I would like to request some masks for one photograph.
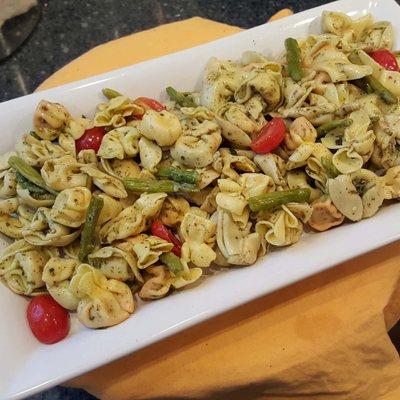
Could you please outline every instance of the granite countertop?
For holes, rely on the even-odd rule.
[[[162,24],[195,16],[199,16],[225,23],[247,28],[262,24],[273,14],[282,8],[288,7],[297,12],[323,4],[328,2],[323,0],[287,0],[283,1],[273,0],[221,0],[217,1],[207,0],[90,0],[81,1],[71,0],[54,0],[50,1],[38,0],[42,6],[42,16],[38,25],[30,37],[20,49],[10,57],[0,63],[0,102],[30,93],[47,77],[73,59],[95,46],[113,39]],[[85,400],[94,398],[84,392],[71,389],[57,388],[29,398],[33,400],[49,400],[64,399]]]

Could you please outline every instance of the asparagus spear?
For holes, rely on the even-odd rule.
[[[103,88],[102,91],[103,95],[109,99],[111,99],[122,95],[122,94],[112,89],[108,88]]]
[[[320,137],[325,136],[328,132],[337,128],[341,128],[350,126],[353,123],[352,119],[347,118],[345,119],[341,119],[329,121],[321,125],[317,128],[317,133],[319,138]]]
[[[187,96],[181,92],[179,92],[170,86],[166,88],[167,95],[168,94],[170,98],[170,99],[174,101],[178,104],[183,107],[196,107],[196,105],[194,101],[188,96]]]
[[[322,157],[321,160],[321,164],[325,172],[328,176],[330,178],[336,178],[340,173],[329,158],[325,157]]]
[[[256,196],[249,198],[249,206],[251,210],[257,212],[257,211],[270,210],[276,207],[289,202],[309,202],[311,191],[307,188],[300,188],[291,190],[279,191],[270,193]]]
[[[287,70],[289,75],[293,80],[297,82],[301,80],[303,76],[303,72],[301,64],[301,52],[297,40],[292,38],[287,38],[285,41],[286,54],[288,63]]]
[[[127,178],[122,181],[126,189],[136,192],[161,193],[190,192],[198,192],[199,188],[196,186],[191,184],[175,182],[171,180],[142,180],[134,178]]]
[[[201,178],[199,173],[194,170],[187,170],[171,167],[165,167],[159,169],[157,173],[158,177],[166,179],[171,179],[176,182],[182,183],[197,184]]]
[[[160,261],[165,264],[173,276],[179,276],[183,272],[184,268],[182,263],[179,257],[178,257],[174,254],[171,252],[167,252],[169,253],[163,253],[160,257]]]
[[[23,176],[23,175],[18,172],[16,172],[16,182],[24,189],[28,189],[31,194],[44,195],[46,194],[49,195],[48,191],[34,184]]]
[[[86,219],[81,235],[81,239],[79,252],[78,257],[81,262],[85,262],[87,260],[87,256],[95,249],[96,241],[95,232],[100,213],[103,207],[104,203],[103,199],[95,195],[94,194],[91,198],[87,211]]]
[[[11,156],[8,161],[9,166],[19,173],[24,177],[35,185],[43,189],[52,194],[57,195],[58,192],[48,187],[45,183],[42,177],[38,171],[32,167],[19,157],[15,156]]]
[[[371,74],[360,79],[353,81],[352,82],[368,93],[376,92],[384,102],[388,104],[394,104],[398,102],[398,98],[391,92],[386,88],[375,78]],[[353,64],[362,65],[362,61],[356,53],[351,53],[348,58]]]

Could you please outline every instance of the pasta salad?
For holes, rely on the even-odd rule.
[[[44,342],[51,343],[66,337],[68,329],[46,341],[38,332],[44,325],[33,317],[35,307],[58,309],[64,324],[68,324],[68,311],[76,312],[80,322],[88,328],[105,328],[121,323],[135,311],[136,298],[154,300],[198,282],[210,266],[249,266],[273,248],[296,244],[304,230],[324,231],[348,221],[356,221],[373,216],[385,201],[400,198],[400,72],[397,53],[392,51],[394,36],[392,24],[385,21],[375,22],[370,14],[355,20],[338,12],[324,12],[322,18],[323,33],[299,40],[287,38],[282,59],[270,60],[260,53],[246,51],[239,61],[223,60],[214,57],[208,62],[199,92],[181,92],[169,86],[166,91],[170,99],[164,104],[146,97],[133,98],[109,88],[102,89],[106,100],[98,105],[93,118],[73,116],[63,105],[42,100],[35,111],[32,131],[23,135],[13,151],[0,156],[0,232],[14,240],[0,257],[0,280],[16,294],[33,297],[27,318],[35,335]]]

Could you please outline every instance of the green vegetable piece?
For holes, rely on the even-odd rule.
[[[395,104],[398,102],[398,98],[391,92],[380,83],[377,79],[370,75],[363,78],[372,89],[373,91],[379,95],[379,96],[385,103],[390,104]]]
[[[81,239],[79,252],[78,257],[81,262],[86,262],[88,256],[95,248],[96,244],[98,240],[96,237],[96,228],[100,213],[103,207],[104,203],[103,199],[95,195],[94,194],[91,198],[87,211],[85,223],[81,233]]]
[[[171,100],[175,101],[178,104],[183,107],[195,107],[197,106],[191,97],[188,96],[176,90],[170,86],[166,88],[166,91],[169,96]]]
[[[50,193],[46,190],[34,184],[23,176],[23,175],[18,172],[16,172],[16,182],[24,189],[25,189],[29,190],[30,194],[36,194],[41,195],[48,194]]]
[[[31,131],[30,130],[29,135],[30,135],[36,139],[40,140],[40,137],[35,133],[37,132]]]
[[[341,119],[329,121],[323,124],[317,128],[317,131],[318,137],[322,137],[326,135],[328,132],[338,128],[342,128],[350,126],[353,122],[352,119],[347,118],[345,119]]]
[[[301,51],[298,44],[297,40],[292,38],[287,38],[285,41],[286,55],[288,64],[287,69],[289,76],[296,82],[300,81],[304,75],[303,70],[301,64]]]
[[[111,99],[122,95],[122,94],[112,89],[108,88],[103,88],[102,91],[103,94],[106,98]]]
[[[329,178],[336,178],[340,173],[329,158],[325,157],[321,157],[321,164],[325,172]]]
[[[252,211],[259,212],[257,211],[271,210],[281,205],[285,204],[289,202],[309,202],[310,198],[311,190],[307,188],[300,188],[291,190],[279,191],[270,193],[256,196],[249,198],[249,206]]]
[[[11,156],[8,161],[9,166],[19,173],[24,177],[35,185],[46,190],[48,192],[57,196],[58,192],[48,187],[45,183],[42,177],[38,171],[32,167],[19,157],[15,156]]]
[[[163,253],[160,257],[160,261],[167,266],[168,269],[173,276],[180,276],[184,270],[184,267],[179,257],[172,253],[173,252],[169,252],[167,253]]]
[[[369,75],[360,79],[350,82],[354,83],[367,93],[374,93],[378,94],[383,101],[388,104],[395,104],[398,102],[398,98],[378,81],[378,80],[371,75]],[[362,62],[360,58],[356,53],[351,53],[348,57],[351,62],[358,65],[362,65]]]
[[[175,182],[171,180],[142,180],[134,178],[127,178],[123,180],[124,187],[128,190],[141,193],[147,192],[148,193],[164,193],[187,192],[198,192],[199,188],[196,186],[191,184]]]
[[[370,86],[366,80],[361,78],[362,79],[358,79],[351,81],[351,82],[365,92],[365,93],[370,94],[374,93],[374,91],[371,86]]]
[[[166,179],[172,179],[173,181],[181,183],[196,184],[200,181],[201,178],[199,173],[194,170],[186,170],[178,168],[170,167],[159,168],[157,175],[158,177]]]

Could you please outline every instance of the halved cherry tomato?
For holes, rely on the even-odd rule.
[[[152,109],[158,112],[165,110],[166,108],[164,105],[153,99],[145,97],[139,97],[133,102],[144,108],[145,110]]]
[[[396,71],[400,72],[396,57],[392,52],[386,49],[379,49],[370,53],[369,54],[374,60],[384,68],[387,70]]]
[[[81,150],[92,149],[97,153],[101,144],[103,138],[106,133],[105,127],[95,127],[90,129],[85,130],[84,134],[80,138],[75,141],[76,150],[78,154]]]
[[[274,117],[272,120],[262,127],[259,134],[252,142],[250,147],[253,151],[257,153],[262,154],[268,153],[275,149],[280,145],[284,138],[286,130],[285,121],[280,117]]]
[[[69,313],[49,295],[40,295],[31,299],[27,309],[27,319],[32,332],[39,341],[46,344],[52,344],[60,341],[65,338],[68,334],[70,327]]]
[[[181,248],[182,244],[178,238],[161,222],[161,221],[157,220],[152,223],[151,227],[151,231],[152,235],[156,236],[169,242],[174,244],[174,246],[171,251],[176,255],[179,257],[181,256]]]

